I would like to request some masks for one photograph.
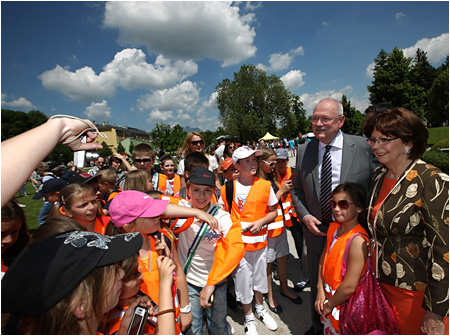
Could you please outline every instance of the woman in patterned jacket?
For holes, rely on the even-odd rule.
[[[448,274],[449,266],[448,226],[449,194],[448,176],[437,168],[421,160],[420,156],[425,152],[427,145],[428,131],[419,117],[414,113],[403,108],[394,108],[378,114],[369,119],[364,126],[364,132],[377,158],[383,165],[375,170],[369,195],[370,199],[368,215],[369,228],[377,242],[374,261],[382,290],[393,307],[399,324],[401,334],[448,334],[449,288]]]

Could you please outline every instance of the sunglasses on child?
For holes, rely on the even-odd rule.
[[[271,168],[275,166],[276,162],[277,161],[273,161],[269,162],[264,160],[261,160],[270,166]]]
[[[149,158],[145,158],[141,159],[135,159],[134,161],[135,163],[146,164],[150,162],[152,160]]]
[[[330,200],[330,205],[333,209],[337,207],[335,206],[339,206],[339,208],[343,210],[347,210],[350,206],[350,205],[355,203],[348,202],[347,200],[341,200],[337,202],[333,201],[335,200]]]
[[[191,141],[191,144],[195,146],[196,145],[202,144],[205,142],[203,140],[200,140],[196,141]]]

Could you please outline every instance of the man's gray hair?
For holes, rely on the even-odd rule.
[[[344,115],[343,106],[339,101],[333,98],[323,98],[316,104],[318,104],[325,101],[332,101],[334,102],[336,107],[336,111],[339,117],[343,115]]]

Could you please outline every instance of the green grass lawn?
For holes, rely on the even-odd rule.
[[[35,190],[32,185],[31,182],[27,182],[26,189],[27,196],[19,197],[19,193],[16,193],[16,197],[19,203],[27,206],[23,209],[25,213],[28,228],[31,234],[38,226],[37,220],[41,209],[43,204],[43,200],[41,199],[37,200],[33,200],[32,197],[36,194]]]
[[[449,137],[449,127],[436,127],[434,128],[429,128],[428,131],[429,132],[428,145],[431,146],[440,141],[444,139],[448,139]]]

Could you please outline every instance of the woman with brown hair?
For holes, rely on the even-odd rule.
[[[379,113],[367,120],[364,126],[364,133],[376,156],[382,165],[375,170],[369,194],[368,222],[370,230],[377,242],[376,246],[377,250],[375,264],[381,288],[393,308],[397,318],[401,334],[439,334],[448,333],[449,283],[448,278],[449,266],[448,262],[449,244],[448,235],[449,177],[437,168],[419,159],[427,148],[428,132],[421,119],[411,111],[398,107]]]

